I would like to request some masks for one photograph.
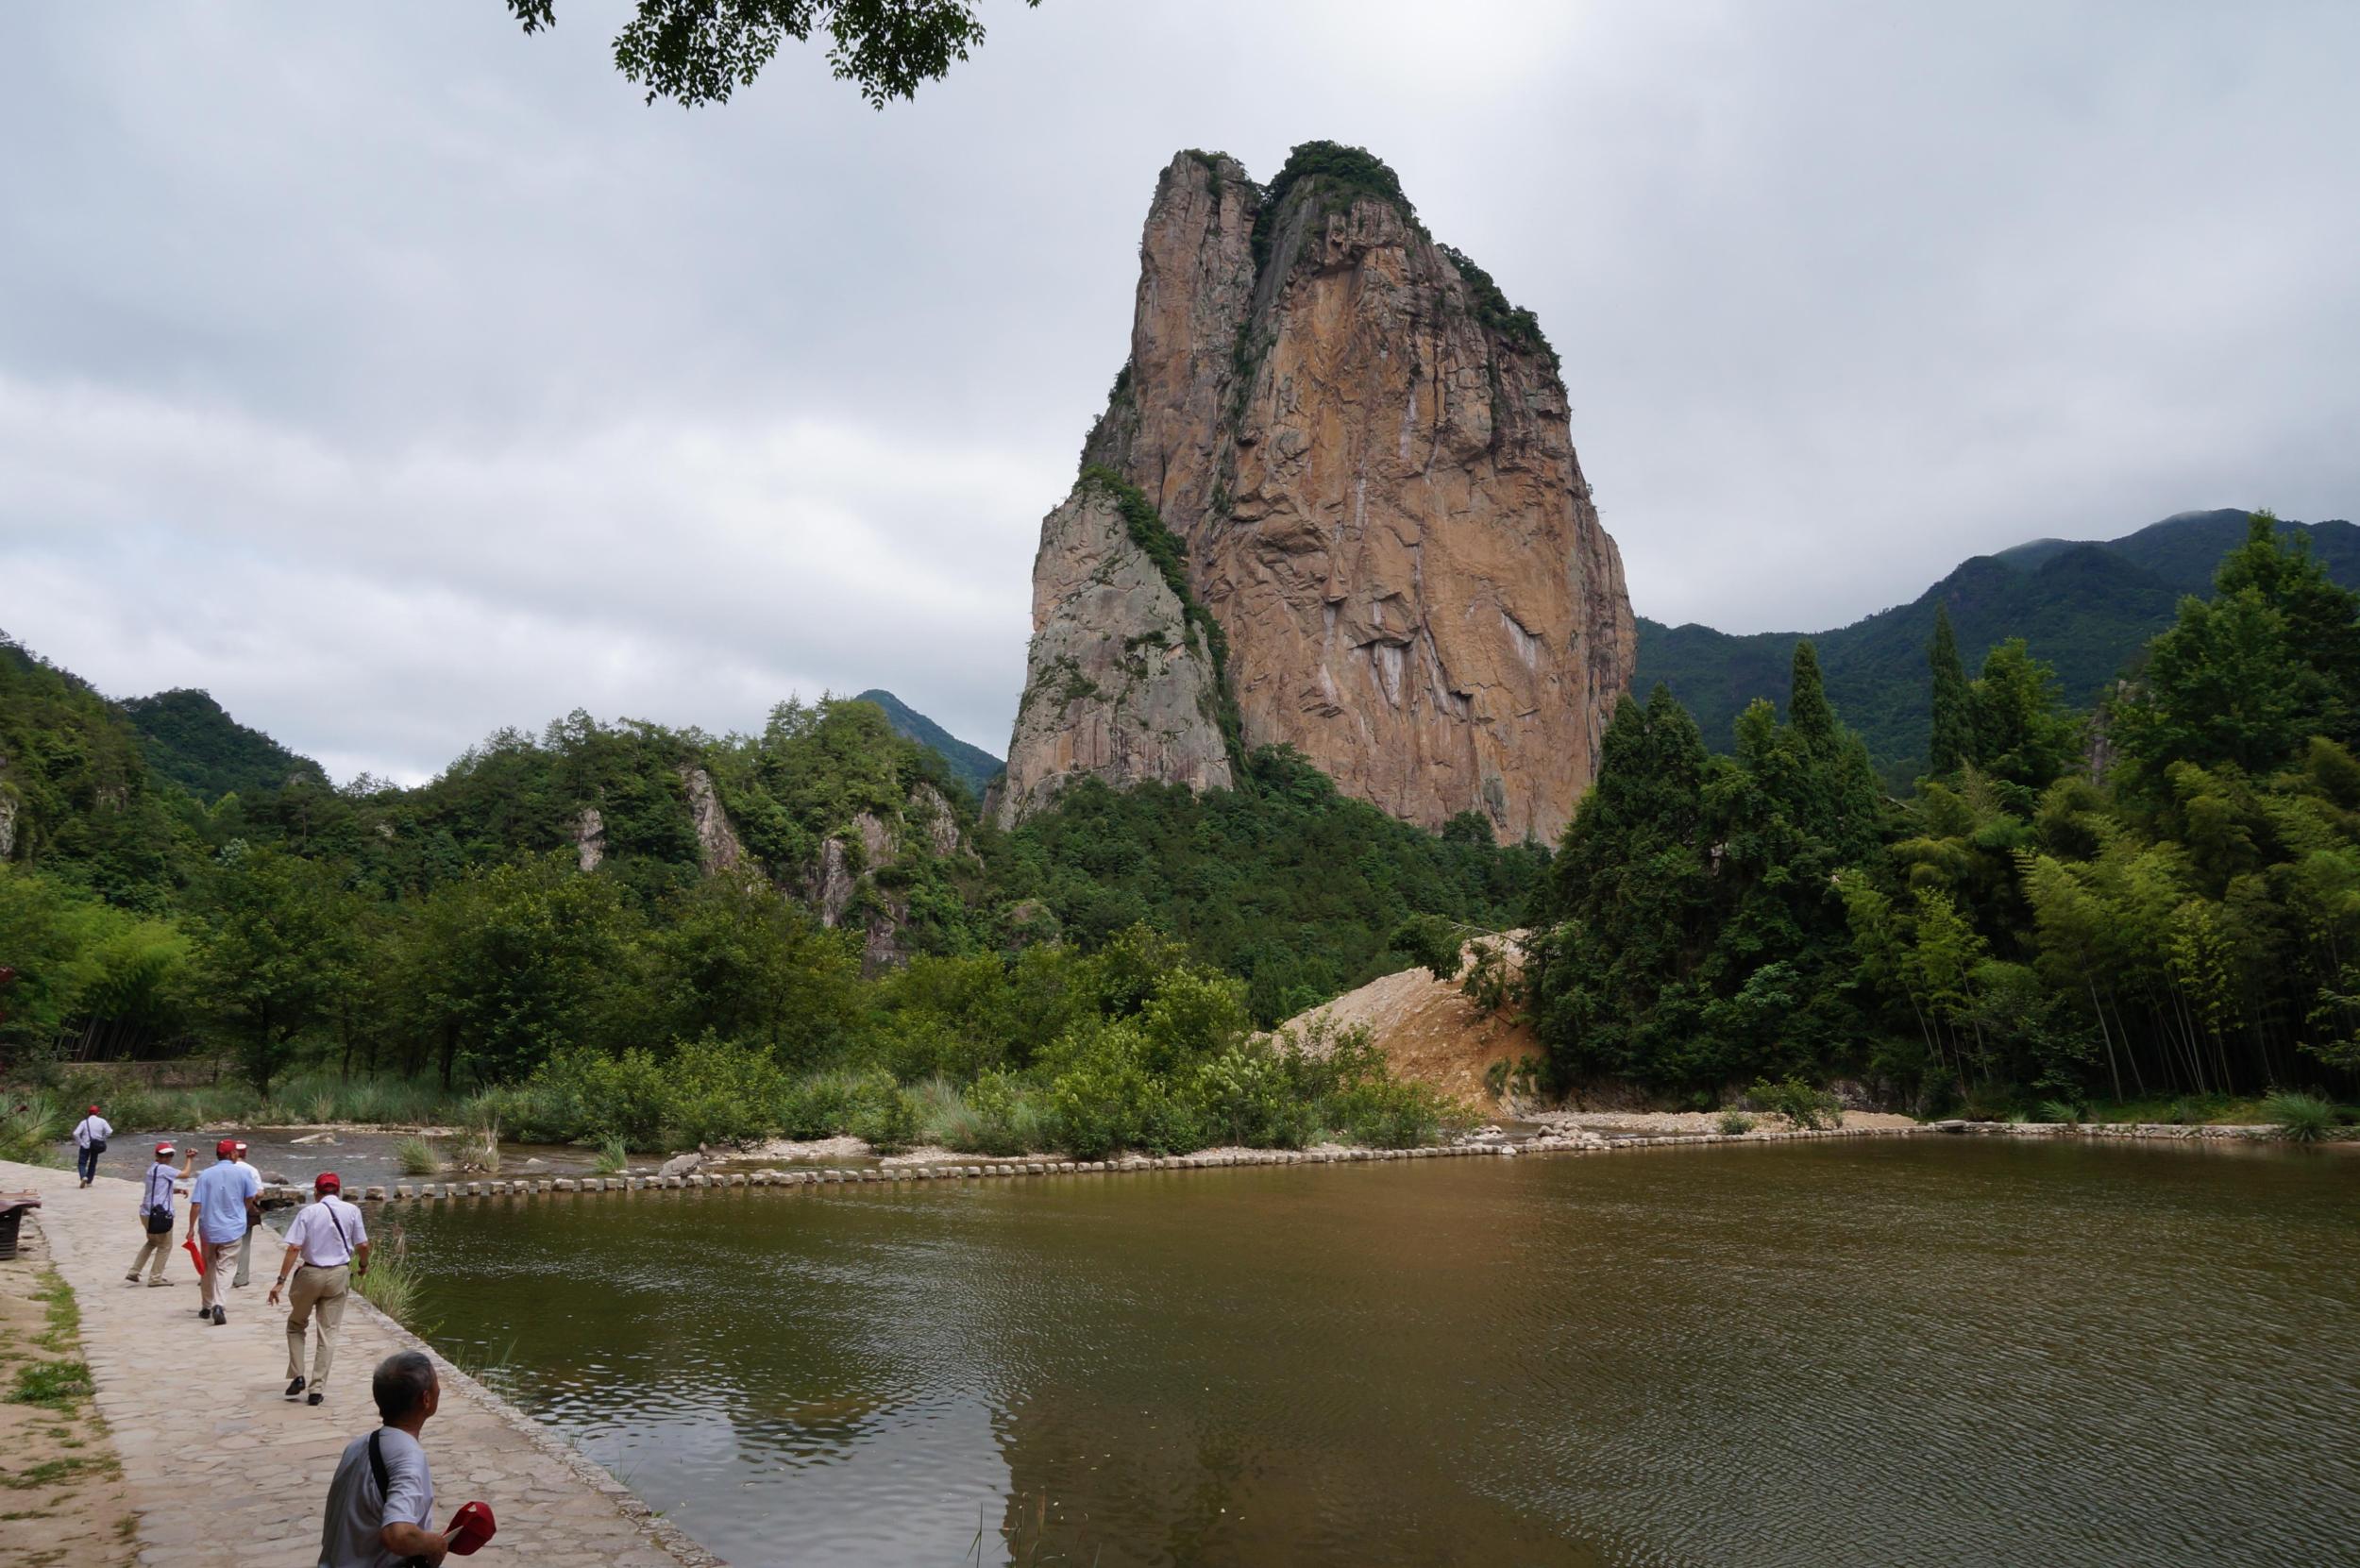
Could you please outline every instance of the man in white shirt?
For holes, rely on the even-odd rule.
[[[170,1141],[155,1145],[153,1161],[145,1174],[140,1212],[145,1241],[126,1277],[127,1282],[137,1285],[143,1266],[150,1268],[147,1284],[152,1287],[168,1287],[176,1283],[164,1277],[163,1271],[172,1250],[173,1212],[176,1172],[169,1161],[175,1151]]]
[[[261,1210],[258,1199],[249,1199],[247,1230],[240,1241],[234,1275],[231,1281],[232,1288],[245,1288],[250,1284],[251,1259],[255,1232],[261,1228]],[[261,1173],[247,1160],[248,1145],[243,1139],[234,1142],[234,1160],[248,1175],[255,1193],[259,1195],[262,1186]]]
[[[110,1124],[100,1115],[100,1107],[94,1104],[89,1105],[86,1117],[76,1127],[73,1135],[77,1150],[77,1172],[82,1189],[90,1188],[97,1172],[97,1161],[113,1131]]]
[[[325,1513],[319,1568],[393,1568],[414,1560],[433,1568],[445,1561],[448,1539],[430,1529],[433,1499],[430,1471],[419,1438],[424,1424],[439,1407],[439,1384],[430,1360],[421,1352],[404,1351],[388,1357],[376,1369],[371,1391],[384,1425],[377,1432],[354,1440],[344,1451],[331,1480]]]
[[[268,1305],[277,1306],[292,1273],[291,1312],[286,1324],[290,1380],[284,1394],[290,1401],[305,1393],[304,1354],[307,1326],[316,1316],[319,1339],[310,1378],[308,1404],[322,1405],[352,1276],[366,1273],[369,1244],[361,1210],[342,1198],[339,1175],[326,1171],[315,1177],[315,1201],[298,1211],[286,1233],[286,1248],[278,1277],[268,1295]]]

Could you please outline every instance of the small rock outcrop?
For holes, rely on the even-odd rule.
[[[746,858],[745,851],[719,800],[709,771],[700,767],[683,767],[679,773],[685,790],[700,848],[700,869],[709,876],[734,870]]]
[[[1506,839],[1556,840],[1594,773],[1603,730],[1630,678],[1637,640],[1618,550],[1601,526],[1571,439],[1568,392],[1539,326],[1466,257],[1433,242],[1385,165],[1357,149],[1306,143],[1266,191],[1226,156],[1181,153],[1162,174],[1145,227],[1130,355],[1082,459],[1135,486],[1177,542],[1180,582],[1166,599],[1113,499],[1087,482],[1045,520],[1035,573],[1035,639],[1000,815],[1020,818],[1073,775],[1222,784],[1240,746],[1290,744],[1349,792],[1430,829],[1475,809]],[[1180,640],[1163,660],[1136,661],[1137,642],[1176,620],[1190,602],[1225,634],[1226,692],[1206,702],[1196,644]],[[1238,724],[1225,755],[1190,718],[1227,698]]]
[[[1219,674],[1201,625],[1192,624],[1180,593],[1138,537],[1124,512],[1124,485],[1092,472],[1045,519],[1034,573],[1034,625],[1026,683],[994,810],[1003,824],[1012,824],[1048,802],[1068,781],[1090,774],[1121,787],[1151,781],[1205,788],[1232,785],[1231,757],[1219,722]]]
[[[12,859],[15,845],[17,818],[19,809],[15,797],[0,786],[0,863]]]
[[[579,870],[585,873],[596,870],[605,856],[605,833],[602,816],[596,806],[584,805],[577,818],[574,838],[577,850]]]

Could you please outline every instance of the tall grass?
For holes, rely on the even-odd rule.
[[[2266,1097],[2262,1108],[2265,1120],[2277,1125],[2282,1137],[2291,1141],[2309,1143],[2324,1140],[2334,1135],[2338,1121],[2336,1109],[2330,1102],[2317,1096],[2298,1092],[2283,1091]]]
[[[602,1176],[620,1174],[628,1169],[629,1153],[620,1138],[611,1138],[602,1144],[592,1165],[592,1173]]]
[[[346,1077],[331,1071],[305,1071],[279,1079],[267,1098],[237,1080],[184,1088],[156,1088],[87,1069],[62,1074],[57,1090],[64,1103],[99,1103],[111,1123],[126,1134],[149,1130],[178,1130],[227,1122],[247,1126],[311,1125],[338,1122],[402,1126],[443,1125],[463,1118],[466,1097],[445,1092],[434,1080],[360,1075]]]
[[[25,1097],[0,1118],[0,1158],[31,1165],[55,1167],[66,1164],[58,1143],[70,1132],[57,1100],[38,1092]]]
[[[444,1163],[434,1144],[422,1137],[410,1136],[397,1139],[394,1146],[394,1154],[403,1174],[413,1176],[430,1176],[440,1172]]]
[[[416,1319],[420,1299],[421,1277],[408,1257],[406,1232],[397,1224],[384,1226],[371,1250],[367,1270],[354,1281],[362,1296],[396,1321],[424,1336],[430,1329]]]

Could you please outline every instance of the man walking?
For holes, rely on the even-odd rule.
[[[361,1210],[342,1199],[340,1178],[333,1172],[321,1172],[315,1179],[315,1201],[299,1211],[286,1232],[286,1250],[267,1303],[276,1307],[292,1273],[291,1311],[286,1324],[290,1381],[284,1394],[290,1401],[305,1393],[304,1354],[307,1325],[316,1316],[319,1340],[309,1381],[308,1404],[322,1405],[352,1277],[366,1275],[369,1245]]]
[[[231,1282],[232,1288],[246,1288],[250,1283],[250,1269],[254,1238],[261,1218],[258,1196],[247,1199],[247,1228],[239,1244],[235,1272]],[[248,1146],[244,1140],[236,1140],[233,1145],[235,1161],[250,1177],[255,1193],[259,1195],[261,1185],[261,1173],[247,1161]]]
[[[216,1146],[216,1162],[197,1175],[190,1192],[190,1234],[197,1240],[202,1260],[200,1312],[216,1326],[227,1323],[226,1308],[218,1298],[225,1292],[224,1267],[236,1244],[247,1232],[250,1200],[259,1196],[259,1181],[250,1168],[236,1163],[234,1141],[223,1138]]]
[[[143,1266],[151,1268],[146,1283],[151,1287],[166,1287],[177,1283],[162,1276],[172,1249],[170,1239],[174,1229],[173,1204],[177,1172],[169,1161],[176,1151],[170,1142],[156,1144],[153,1162],[145,1173],[140,1213],[145,1234],[143,1245],[126,1277],[129,1283],[138,1284]]]
[[[445,1560],[448,1539],[429,1529],[433,1499],[430,1473],[420,1437],[423,1425],[439,1407],[439,1384],[431,1362],[422,1352],[403,1351],[386,1358],[376,1370],[371,1388],[383,1425],[374,1433],[354,1440],[343,1453],[328,1490],[319,1568],[379,1568],[383,1565],[421,1562],[434,1568]]]
[[[100,1107],[93,1104],[89,1105],[86,1116],[76,1127],[73,1135],[76,1147],[76,1163],[80,1188],[89,1189],[97,1172],[98,1157],[104,1153],[113,1129],[100,1114]]]

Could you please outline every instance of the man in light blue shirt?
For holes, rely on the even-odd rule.
[[[200,1313],[217,1326],[226,1323],[226,1309],[216,1298],[226,1288],[221,1270],[233,1261],[236,1248],[248,1230],[250,1203],[261,1194],[260,1174],[235,1159],[235,1140],[224,1139],[216,1145],[216,1163],[197,1175],[190,1192],[190,1231],[197,1241],[202,1261]]]

